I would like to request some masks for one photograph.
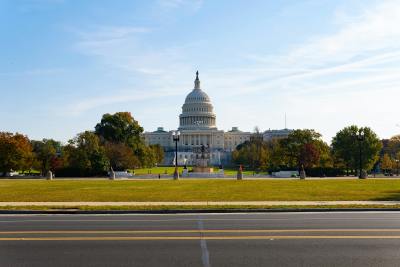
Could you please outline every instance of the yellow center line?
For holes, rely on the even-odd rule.
[[[56,230],[40,231],[0,231],[0,235],[15,234],[145,234],[172,233],[281,233],[322,232],[400,232],[400,229],[229,229],[197,230],[193,230],[186,230],[85,230],[70,230],[60,231]]]
[[[400,239],[400,236],[353,236],[355,235],[347,236],[329,236],[324,235],[320,236],[205,236],[201,237],[191,236],[154,236],[118,237],[53,237],[32,237],[4,238],[0,238],[0,241],[132,241],[171,240],[199,240],[203,239],[208,240],[262,240],[293,239]]]

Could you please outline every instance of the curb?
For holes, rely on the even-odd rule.
[[[122,214],[184,214],[207,213],[219,213],[223,214],[236,213],[273,213],[296,212],[359,212],[382,211],[400,211],[400,208],[314,208],[301,208],[299,209],[291,208],[289,209],[210,209],[176,210],[100,210],[96,211],[74,210],[46,210],[42,211],[38,210],[0,210],[0,214],[28,214],[37,215],[41,214],[45,215],[47,214],[74,215],[89,215],[91,214],[96,215],[96,214],[100,215],[115,214],[115,215]]]

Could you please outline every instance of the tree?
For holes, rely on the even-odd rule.
[[[393,162],[389,155],[388,154],[384,154],[381,160],[381,169],[384,170],[385,173],[388,172],[390,173],[393,167]]]
[[[343,161],[344,165],[347,170],[355,170],[359,168],[359,146],[361,143],[362,161],[362,168],[368,170],[372,168],[379,157],[379,152],[382,148],[382,144],[375,133],[368,127],[364,127],[360,128],[354,125],[345,128],[338,132],[332,141],[332,145],[331,145],[333,153],[337,159]],[[364,141],[358,141],[357,136],[361,131],[364,135]]]
[[[99,136],[102,143],[104,145],[109,142],[116,144],[123,144],[131,148],[134,154],[140,162],[140,166],[154,166],[157,161],[157,156],[153,150],[145,144],[144,140],[141,135],[143,129],[135,119],[132,116],[129,112],[118,112],[112,115],[110,114],[104,114],[100,122],[95,127],[95,133]]]
[[[315,144],[318,148],[319,154],[319,164],[318,162],[319,167],[324,168],[332,168],[334,164],[333,165],[334,161],[332,156],[332,152],[330,146],[325,142],[321,140],[320,141],[316,141]]]
[[[154,144],[149,146],[152,150],[154,154],[155,158],[155,163],[159,164],[163,162],[164,158],[164,149],[158,144]]]
[[[400,135],[396,135],[396,136],[391,137],[388,142],[387,147],[388,152],[392,158],[396,157],[396,154],[400,152]]]
[[[67,167],[71,173],[77,173],[77,175],[84,176],[101,175],[108,171],[110,166],[104,147],[101,145],[99,137],[94,133],[89,131],[85,131],[85,132],[78,134],[74,139],[70,140],[68,145],[64,149],[64,155]]]
[[[313,130],[307,129],[302,130],[298,129],[290,133],[288,137],[280,140],[281,151],[283,159],[285,165],[291,168],[297,168],[300,170],[303,165],[306,168],[310,168],[318,166],[322,155],[326,158],[330,156],[326,154],[327,143],[326,145],[321,139],[321,135]],[[325,159],[326,161],[329,159]]]
[[[282,149],[281,143],[279,139],[274,139],[270,140],[266,143],[268,148],[269,154],[269,161],[270,169],[275,170],[280,170],[281,167],[285,165],[284,152],[283,147]]]
[[[25,170],[29,168],[32,164],[33,156],[32,151],[32,147],[27,137],[23,135],[18,133],[14,134],[6,132],[0,132],[0,172],[2,172],[4,176],[12,170]]]
[[[320,156],[320,153],[317,146],[312,143],[306,143],[301,147],[298,160],[300,166],[304,166],[304,168],[311,168],[317,164],[319,160]]]
[[[33,147],[33,151],[36,159],[38,163],[38,167],[41,171],[42,175],[46,174],[50,170],[54,170],[60,167],[60,160],[58,157],[61,150],[61,143],[52,139],[44,139],[41,141],[30,141]]]
[[[140,163],[138,159],[134,154],[132,149],[126,145],[122,143],[114,143],[108,142],[105,146],[106,154],[109,160],[110,164],[110,165],[113,169],[114,170],[120,171],[130,169],[132,169],[140,165]]]
[[[237,146],[237,147],[233,152],[232,156],[234,163],[241,164],[249,166],[253,170],[266,170],[269,166],[269,151],[267,143],[261,141],[257,138],[247,141]]]
[[[139,124],[131,115],[131,113],[127,112],[118,112],[112,115],[110,114],[104,114],[102,118],[100,123],[95,126],[95,133],[103,139],[103,140],[115,143],[123,143],[131,147],[135,152],[144,144],[143,140],[140,135],[143,131],[143,128]]]

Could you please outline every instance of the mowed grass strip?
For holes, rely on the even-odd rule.
[[[148,201],[297,201],[374,200],[400,200],[400,180],[382,179],[352,180],[254,180],[245,180],[241,181],[233,180],[200,179],[196,180],[124,180],[120,181],[98,180],[0,180],[0,202],[18,202],[75,201],[139,201],[143,202]]]
[[[161,174],[159,175],[171,175],[175,172],[175,167],[155,167],[151,168],[144,168],[132,170],[129,171],[135,173],[135,175],[146,175],[150,174],[155,175]],[[238,170],[236,169],[225,168],[224,171],[225,175],[236,175]],[[251,176],[253,173],[252,171],[244,170],[242,174]],[[179,172],[182,173],[183,169],[183,167],[179,167]],[[193,167],[188,167],[188,170],[191,171]],[[218,170],[218,167],[214,167],[214,170]],[[267,173],[265,172],[261,174],[267,175]]]
[[[272,206],[264,205],[256,205],[258,206],[250,205],[179,205],[135,206],[118,205],[114,206],[105,205],[103,206],[89,206],[85,205],[63,206],[58,205],[46,206],[8,206],[0,207],[0,210],[17,211],[54,211],[56,212],[61,210],[74,212],[77,211],[167,211],[208,210],[224,210],[228,211],[243,210],[249,211],[260,210],[279,210],[288,209],[292,210],[317,209],[323,209],[327,210],[332,209],[377,209],[400,210],[400,205],[355,205],[357,204],[352,205],[347,205],[276,205]]]

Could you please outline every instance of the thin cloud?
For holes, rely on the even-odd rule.
[[[176,95],[176,93],[166,90],[155,92],[148,91],[144,92],[136,92],[132,90],[123,90],[126,91],[130,91],[130,93],[119,93],[105,96],[93,97],[86,99],[81,100],[67,107],[65,113],[76,116],[81,114],[89,110],[109,105],[122,103],[131,102],[149,99],[159,98]]]
[[[304,83],[315,88],[324,88],[323,83],[329,83],[329,87],[334,90],[335,86],[356,78],[358,83],[364,78],[366,86],[373,86],[366,82],[371,80],[371,75],[381,72],[391,72],[392,74],[379,77],[388,77],[392,80],[400,79],[398,73],[400,69],[400,28],[395,25],[400,25],[400,1],[386,1],[374,6],[366,7],[362,13],[355,16],[341,14],[340,18],[346,18],[339,24],[339,29],[332,34],[315,37],[304,43],[296,45],[293,49],[279,55],[267,55],[245,54],[245,58],[251,60],[257,64],[252,75],[250,67],[248,73],[255,78],[248,87],[241,93],[246,94],[252,91],[267,90],[273,88],[284,88],[295,91]],[[263,74],[259,73],[259,69],[266,65],[277,67],[269,69]],[[354,72],[356,77],[347,75]],[[240,89],[235,93],[240,94]]]
[[[365,53],[375,53],[383,50],[400,48],[400,28],[396,25],[400,25],[400,1],[383,1],[371,8],[366,9],[361,15],[354,17],[352,21],[348,18],[341,26],[340,30],[333,34],[325,36],[315,37],[308,42],[295,48],[291,52],[287,54],[287,62],[291,63],[306,62],[306,64],[325,64],[331,62],[343,61],[350,60],[356,56]]]
[[[50,75],[60,73],[64,71],[64,69],[60,68],[50,68],[46,69],[36,68],[38,69],[33,69],[20,71],[10,72],[0,72],[0,76],[23,76],[27,75],[32,76]]]

